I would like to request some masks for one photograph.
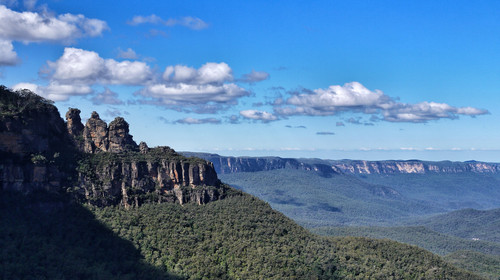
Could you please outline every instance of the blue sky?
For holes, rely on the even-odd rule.
[[[150,146],[167,145],[179,151],[199,151],[232,155],[371,159],[404,159],[500,161],[500,1],[134,1],[70,1],[2,0],[0,4],[0,83],[15,89],[28,88],[54,101],[63,116],[69,106],[79,108],[85,121],[95,109],[106,122],[121,115],[129,122],[135,141],[146,141]]]

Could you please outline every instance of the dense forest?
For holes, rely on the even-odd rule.
[[[316,236],[309,232],[256,198],[233,189],[227,198],[204,205],[148,204],[128,210],[118,206],[101,207],[87,206],[69,202],[58,196],[38,193],[25,196],[17,193],[3,192],[1,196],[0,245],[3,249],[0,263],[3,279],[24,279],[28,278],[47,279],[203,279],[482,279],[448,264],[439,257],[417,247],[398,243],[393,241],[361,238],[332,238]]]

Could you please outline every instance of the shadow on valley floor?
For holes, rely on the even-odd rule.
[[[2,251],[0,255],[0,278],[5,279],[183,279],[165,271],[147,264],[132,243],[119,237],[98,221],[90,211],[79,204],[66,202],[59,197],[43,193],[39,193],[26,196],[15,193],[1,191],[0,196],[0,247]]]

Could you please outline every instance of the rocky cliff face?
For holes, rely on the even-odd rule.
[[[440,173],[462,173],[466,172],[481,173],[500,173],[500,163],[489,163],[472,161],[468,162],[452,162],[448,161],[436,162],[420,161],[416,160],[402,161],[391,160],[387,161],[340,160],[300,159],[294,159],[274,157],[227,157],[214,154],[200,153],[190,153],[188,152],[184,155],[197,156],[212,161],[217,172],[221,174],[240,172],[253,172],[287,168],[292,169],[308,170],[316,172],[324,176],[329,176],[342,173],[347,174],[417,174]]]
[[[121,203],[126,207],[140,204],[146,201],[159,202],[174,202],[182,204],[189,202],[194,202],[202,204],[219,199],[224,195],[222,189],[218,188],[220,184],[212,164],[200,159],[189,159],[176,155],[175,151],[167,147],[161,147],[148,150],[146,153],[136,153],[134,157],[115,154],[99,154],[91,155],[86,161],[80,173],[80,189],[84,191],[86,199],[91,200],[100,205],[105,205]]]
[[[325,161],[317,162],[304,162],[298,159],[274,157],[229,157],[221,156],[216,154],[200,153],[184,152],[183,154],[187,156],[193,156],[202,158],[212,162],[217,173],[221,174],[225,174],[239,172],[250,172],[265,171],[279,169],[293,169],[311,171],[315,172],[322,176],[328,177],[340,173],[340,170]]]
[[[0,86],[0,189],[26,192],[31,190],[46,189],[58,189],[63,184],[68,184],[72,176],[72,171],[76,166],[66,162],[72,157],[74,149],[66,130],[66,126],[57,109],[48,101],[28,91],[24,91],[17,94],[11,92]]]
[[[129,124],[122,118],[117,118],[108,125],[94,111],[84,127],[81,122],[80,110],[72,108],[66,114],[67,123],[62,120],[58,111],[50,102],[28,91],[14,92],[2,87],[0,93],[0,190],[11,190],[29,192],[41,189],[53,192],[70,193],[86,202],[98,205],[112,205],[121,204],[127,207],[138,205],[146,201],[155,202],[195,203],[202,204],[225,197],[226,187],[220,184],[212,164],[204,160],[184,157],[167,147],[149,149],[145,142],[138,147],[129,133]]]
[[[440,173],[462,173],[466,172],[481,173],[500,173],[500,164],[496,163],[489,163],[472,161],[470,162],[452,162],[448,161],[436,162],[421,161],[415,160],[410,160],[408,161],[330,161],[332,165],[344,173],[351,174],[417,174]]]

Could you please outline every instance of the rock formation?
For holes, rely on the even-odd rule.
[[[118,153],[126,151],[133,151],[137,149],[137,144],[133,141],[133,137],[129,133],[129,124],[121,117],[116,118],[108,125],[102,120],[100,118],[98,113],[93,111],[83,130],[83,151],[87,153],[92,153],[107,152]],[[75,124],[69,125],[69,118],[68,121],[68,132],[72,135],[74,135],[70,129],[74,129]],[[71,108],[67,115],[70,114],[74,114]]]
[[[141,154],[146,154],[149,150],[149,149],[148,145],[144,142],[140,142],[139,146],[139,150]]]
[[[150,148],[143,141],[139,148],[129,133],[129,124],[122,118],[118,117],[108,125],[94,111],[84,127],[81,122],[80,110],[71,107],[66,115],[67,123],[63,121],[57,109],[51,102],[28,91],[14,92],[0,86],[0,189],[27,192],[43,189],[51,192],[70,193],[76,198],[95,205],[122,205],[126,207],[135,206],[145,202],[205,203],[222,198],[227,188],[219,182],[217,175],[211,163],[201,159],[183,157],[168,147]]]
[[[83,123],[82,125],[80,114],[81,110],[74,108],[69,108],[69,109],[65,116],[66,118],[67,129],[69,134],[73,137],[78,137],[82,135],[84,128]]]
[[[132,137],[129,133],[129,125],[122,117],[117,117],[109,124],[108,133],[108,138],[109,146],[107,151],[111,152],[116,153],[122,152],[128,150],[134,150],[137,148],[137,144],[133,141]]]
[[[101,120],[98,113],[94,111],[91,115],[87,122],[83,131],[84,145],[84,152],[90,153],[105,152],[107,151],[109,146],[108,132],[107,123]]]
[[[75,152],[74,147],[66,130],[66,126],[57,109],[48,101],[28,91],[24,91],[16,93],[10,91],[0,86],[0,189],[7,190],[14,190],[25,192],[42,189],[51,190],[57,190],[63,185],[69,184],[69,179],[76,166],[70,161]]]
[[[85,193],[85,197],[102,205],[116,204],[120,203],[126,207],[143,203],[145,200],[157,202],[174,202],[183,204],[192,201],[202,204],[219,199],[224,193],[218,188],[220,184],[212,164],[201,159],[171,158],[171,149],[164,147],[151,149],[151,153],[139,154],[133,159],[117,155],[109,155],[105,156],[97,154],[90,157],[89,162],[98,162],[98,164],[89,164],[89,169],[84,172],[80,173],[80,187]]]

